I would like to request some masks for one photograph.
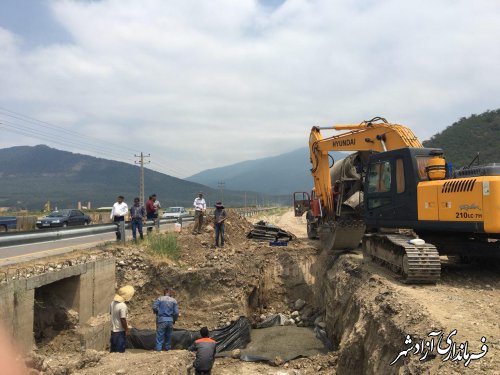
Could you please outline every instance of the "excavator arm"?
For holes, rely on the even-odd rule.
[[[423,146],[411,130],[402,125],[389,123],[383,118],[377,117],[369,121],[365,121],[359,124],[336,125],[331,127],[312,127],[310,135],[309,144],[312,167],[311,172],[313,176],[316,195],[319,199],[326,215],[332,215],[334,211],[334,207],[331,181],[330,176],[330,160],[329,151],[365,151],[382,152],[407,147],[422,148]],[[324,139],[321,133],[322,130],[348,131],[345,133],[325,138]]]

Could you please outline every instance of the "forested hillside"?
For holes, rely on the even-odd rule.
[[[139,168],[135,165],[58,150],[42,145],[32,147],[22,146],[0,149],[0,207],[27,208],[31,210],[40,210],[47,201],[60,208],[75,207],[78,201],[85,203],[91,201],[93,207],[112,205],[118,194],[124,195],[129,204],[139,192]],[[222,197],[219,191],[197,183],[187,181],[147,169],[145,169],[145,181],[146,195],[156,193],[164,207],[171,205],[182,205],[190,207],[199,190],[204,190],[207,201],[213,204]],[[275,202],[272,197],[250,192],[235,192],[228,189],[224,193],[224,200],[227,205],[242,206],[247,198],[249,203]]]
[[[487,111],[478,115],[474,114],[466,118],[464,117],[423,143],[425,147],[438,147],[444,150],[447,161],[452,162],[454,168],[467,166],[479,152],[479,160],[481,164],[495,162],[500,163],[500,109],[492,111]]]

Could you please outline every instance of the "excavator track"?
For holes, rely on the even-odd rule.
[[[427,243],[420,245],[415,245],[407,242],[414,238],[403,234],[389,234],[378,233],[374,234],[366,234],[363,238],[363,256],[378,261],[386,265],[397,273],[403,276],[403,282],[411,284],[433,284],[440,280],[441,266],[438,251],[434,245]]]
[[[366,228],[366,226],[363,220],[351,218],[338,218],[333,224],[323,225],[319,226],[318,232],[322,249],[327,251],[336,250],[350,250],[358,248]]]

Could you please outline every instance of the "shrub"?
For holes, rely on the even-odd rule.
[[[147,244],[148,250],[152,255],[156,255],[162,257],[166,257],[172,260],[176,261],[180,259],[180,251],[177,245],[177,236],[172,233],[160,234],[156,233],[152,233],[147,236]]]

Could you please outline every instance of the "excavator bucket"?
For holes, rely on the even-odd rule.
[[[321,225],[318,230],[322,250],[331,251],[351,250],[358,248],[365,232],[366,226],[362,220],[348,219],[340,219],[331,224]]]

